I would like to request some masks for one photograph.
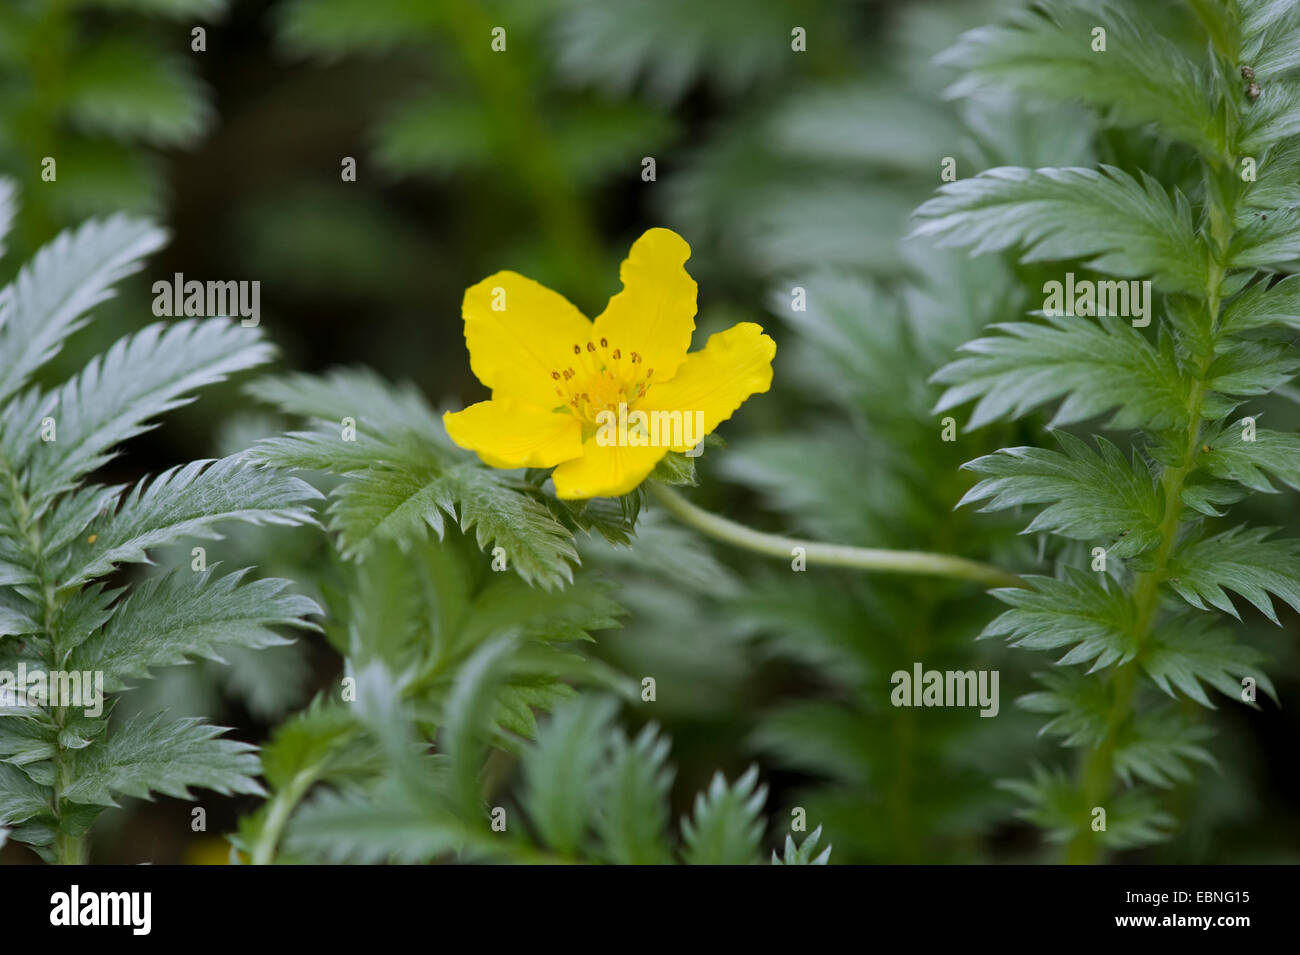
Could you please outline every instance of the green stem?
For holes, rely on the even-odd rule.
[[[54,846],[55,858],[55,863],[59,865],[85,865],[87,861],[87,844],[84,836],[73,836],[67,833],[61,832],[57,836]]]
[[[318,778],[322,767],[318,764],[297,773],[284,788],[275,795],[268,808],[265,822],[262,826],[257,840],[250,850],[250,860],[252,865],[269,865],[273,863],[282,834],[296,806]]]
[[[817,542],[764,533],[696,507],[666,485],[652,480],[645,485],[652,496],[679,520],[709,536],[737,547],[789,561],[801,551],[807,564],[891,573],[905,573],[968,580],[992,587],[1025,587],[1024,581],[1015,575],[996,567],[956,556],[923,552],[865,548]]]
[[[1180,529],[1184,509],[1182,495],[1188,477],[1195,471],[1202,424],[1202,409],[1209,390],[1206,379],[1215,356],[1223,280],[1226,274],[1225,263],[1233,232],[1234,194],[1230,182],[1225,188],[1225,176],[1231,176],[1232,156],[1223,161],[1208,161],[1206,170],[1210,248],[1208,256],[1206,307],[1208,342],[1206,354],[1194,357],[1196,375],[1188,399],[1186,437],[1178,465],[1167,468],[1160,478],[1164,493],[1160,541],[1149,570],[1138,574],[1134,589],[1134,659],[1116,669],[1110,685],[1111,706],[1103,739],[1083,762],[1079,787],[1085,811],[1105,804],[1114,788],[1114,756],[1121,734],[1132,717],[1137,694],[1139,669],[1143,651],[1155,626],[1160,600],[1160,585],[1168,578],[1168,567]],[[1089,826],[1082,825],[1066,847],[1065,862],[1072,864],[1091,864],[1097,860],[1101,843]],[[1224,127],[1235,132],[1235,125],[1228,121]]]
[[[61,603],[45,561],[43,539],[38,518],[33,518],[30,503],[19,482],[17,469],[4,456],[0,454],[0,478],[8,487],[6,495],[18,532],[18,538],[26,549],[36,573],[41,595],[42,628],[49,645],[45,662],[47,672],[52,673],[62,665],[61,653],[57,633]],[[55,728],[55,747],[51,758],[54,774],[51,798],[51,809],[57,830],[53,846],[55,864],[86,864],[88,853],[86,834],[73,835],[63,830],[62,807],[63,793],[71,783],[65,758],[66,749],[60,740],[67,718],[67,706],[57,704],[52,711]]]

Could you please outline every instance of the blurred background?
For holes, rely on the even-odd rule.
[[[953,80],[932,58],[960,34],[1020,5],[1009,0],[603,0],[7,0],[0,11],[0,171],[20,182],[22,211],[6,274],[62,227],[95,213],[142,211],[168,223],[174,240],[60,359],[51,376],[64,376],[114,339],[151,321],[149,284],[179,271],[196,280],[260,280],[262,324],[290,370],[362,364],[453,406],[487,397],[470,372],[459,319],[463,289],[497,269],[515,269],[563,293],[590,316],[618,289],[618,264],[636,235],[663,224],[687,238],[700,291],[696,343],[738,320],[760,321],[779,342],[774,388],[721,430],[729,445],[702,458],[698,502],[755,526],[849,543],[941,550],[1034,571],[1072,555],[1048,554],[1014,522],[952,509],[970,482],[957,466],[1000,446],[1043,443],[1042,419],[994,426],[941,443],[928,376],[986,324],[1020,316],[1042,276],[994,257],[973,260],[904,242],[910,211],[937,186],[945,157],[963,177],[992,166],[1150,162],[1140,136],[1098,130],[1085,112],[985,98],[950,101],[942,93]],[[655,715],[674,739],[680,801],[712,774],[760,763],[776,819],[797,805],[828,830],[836,862],[1040,861],[1054,856],[993,781],[1072,760],[1011,703],[1048,659],[973,640],[1000,605],[963,584],[808,572],[711,548],[652,513],[633,551],[591,542],[584,560],[617,581],[630,617],[593,650],[630,675],[655,674],[660,690]],[[1171,796],[1184,821],[1176,838],[1129,860],[1184,862],[1296,861],[1300,835],[1296,716],[1265,704],[1262,712],[1222,708],[1212,749],[1221,765]],[[253,741],[339,674],[339,660],[321,639],[305,638],[293,647],[178,669],[130,694],[123,706],[209,716]],[[184,802],[132,803],[106,817],[94,845],[95,862],[223,862],[222,833],[257,802],[203,794],[210,834],[192,834]],[[231,385],[178,412],[112,464],[114,481],[240,447],[280,426]],[[888,705],[889,674],[920,660],[933,669],[1000,669],[1003,709],[995,720],[964,710],[899,710]],[[245,561],[288,577],[329,560],[319,533],[236,537]],[[1284,700],[1299,690],[1295,614],[1280,633],[1248,617]],[[1271,428],[1297,427],[1294,404],[1268,409]],[[40,181],[41,157],[58,157],[58,182]],[[1272,501],[1264,523],[1296,522]],[[3,862],[33,861],[23,848],[7,847]],[[808,293],[808,311],[791,310],[796,288]],[[791,49],[794,29],[805,30],[806,50]],[[493,28],[503,27],[505,50],[492,49]]]

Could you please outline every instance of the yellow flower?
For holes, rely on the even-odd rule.
[[[462,308],[472,371],[492,392],[492,398],[443,417],[450,438],[495,468],[556,467],[552,475],[557,496],[568,499],[624,495],[639,485],[668,451],[686,452],[731,416],[749,396],[769,389],[776,344],[755,323],[743,322],[710,337],[704,349],[687,354],[694,328],[697,285],[684,268],[691,249],[677,233],[657,227],[638,238],[619,271],[623,287],[593,323],[560,295],[515,272],[500,271],[467,290]]]

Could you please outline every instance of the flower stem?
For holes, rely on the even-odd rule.
[[[669,487],[651,480],[645,485],[652,496],[680,521],[707,535],[734,546],[781,559],[791,559],[801,549],[807,564],[892,573],[905,573],[967,580],[993,587],[1025,587],[1024,582],[1017,576],[994,566],[955,556],[933,553],[857,547],[811,541],[764,533],[706,511],[690,503]]]

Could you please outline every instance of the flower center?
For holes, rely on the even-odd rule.
[[[595,426],[597,415],[603,411],[617,412],[619,405],[625,403],[630,405],[644,396],[651,386],[653,368],[646,368],[642,356],[634,351],[627,351],[603,337],[583,344],[576,343],[571,346],[574,361],[568,367],[552,370],[550,374],[558,397],[569,411],[589,426]]]

